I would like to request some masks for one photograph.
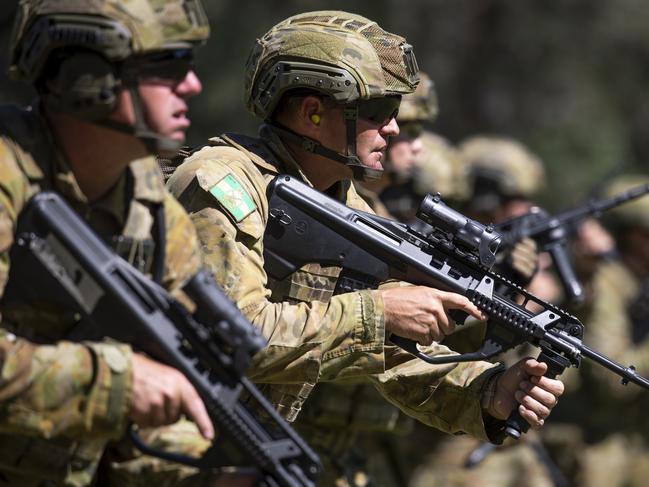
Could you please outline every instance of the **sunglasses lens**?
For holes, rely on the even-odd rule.
[[[401,98],[397,96],[389,96],[391,97],[374,98],[360,102],[358,109],[359,117],[376,123],[383,124],[387,123],[393,118],[397,116]]]
[[[176,49],[153,54],[140,58],[137,64],[137,70],[140,77],[145,78],[155,78],[168,79],[176,81],[180,81],[184,79],[189,71],[193,69],[193,53],[191,49]]]

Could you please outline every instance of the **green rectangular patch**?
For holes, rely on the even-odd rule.
[[[228,174],[209,190],[210,192],[230,214],[234,218],[237,223],[241,221],[247,216],[254,211],[257,207],[252,198],[243,186],[232,174]]]

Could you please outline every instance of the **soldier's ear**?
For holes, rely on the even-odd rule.
[[[317,96],[307,96],[302,99],[298,115],[301,119],[303,124],[306,124],[311,129],[317,129],[320,125],[325,107],[321,99]]]

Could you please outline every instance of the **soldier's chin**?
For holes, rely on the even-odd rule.
[[[372,169],[381,170],[385,169],[382,163],[383,158],[382,154],[371,154],[367,161],[364,161],[364,165]]]
[[[178,151],[185,141],[185,136],[183,132],[180,136],[168,136],[162,140],[158,140],[157,145],[157,155],[164,158],[170,158],[176,156],[178,153]]]

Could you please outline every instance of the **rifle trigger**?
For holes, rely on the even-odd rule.
[[[284,225],[288,225],[292,223],[292,218],[285,211],[278,208],[272,208],[269,212],[269,216]]]

